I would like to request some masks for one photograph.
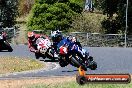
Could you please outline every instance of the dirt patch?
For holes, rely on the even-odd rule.
[[[64,77],[48,77],[50,78],[46,77],[38,78],[32,79],[34,78],[30,79],[16,79],[4,80],[0,80],[0,88],[27,88],[24,86],[35,84],[48,84],[46,85],[52,84],[61,83],[73,81],[75,80],[75,76],[70,77],[72,76],[65,77],[67,76],[62,76]]]

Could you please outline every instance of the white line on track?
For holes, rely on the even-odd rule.
[[[47,63],[44,62],[46,66],[46,67],[36,70],[31,70],[27,71],[17,72],[11,73],[1,74],[0,77],[5,77],[13,75],[19,75],[22,74],[20,75],[31,73],[33,73],[31,74],[41,72],[48,71],[55,70],[59,68],[60,68],[59,64],[50,62],[45,62]]]

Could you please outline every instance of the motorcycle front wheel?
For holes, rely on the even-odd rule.
[[[38,59],[41,57],[44,59],[46,58],[43,54],[39,53],[35,53],[35,58]]]
[[[94,61],[92,61],[89,66],[90,69],[92,70],[96,70],[97,68],[97,63]]]
[[[9,52],[12,52],[13,50],[9,43],[5,41],[5,43],[4,41],[5,46]]]

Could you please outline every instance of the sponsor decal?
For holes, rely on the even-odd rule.
[[[131,78],[130,74],[84,74],[86,75],[81,76],[83,75],[78,75],[76,79],[77,79],[77,83],[81,84],[90,83],[123,83],[124,84],[125,83],[126,84],[131,82]]]

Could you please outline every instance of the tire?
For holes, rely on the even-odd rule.
[[[13,50],[11,46],[8,48],[9,53],[10,52],[14,51]]]
[[[74,55],[73,56],[71,59],[72,63],[74,63],[76,67],[80,68],[78,67],[82,66],[82,69],[86,71],[87,71],[87,67],[84,65],[82,65],[84,64],[77,60],[77,59],[81,57],[78,56],[78,58]]]
[[[94,60],[91,65],[88,67],[92,70],[96,70],[97,68],[97,64]]]
[[[9,43],[5,41],[6,42],[4,42],[6,47],[7,47],[8,52],[12,52],[13,50]]]
[[[35,53],[35,58],[37,59],[41,58],[40,57],[39,53]]]
[[[76,76],[76,82],[80,85],[84,85],[87,81],[85,77],[84,76],[80,76],[78,73]]]
[[[41,57],[44,59],[47,57],[43,56]]]
[[[66,62],[62,60],[60,62],[59,60],[59,65],[62,67],[64,67],[68,65],[68,62]]]

